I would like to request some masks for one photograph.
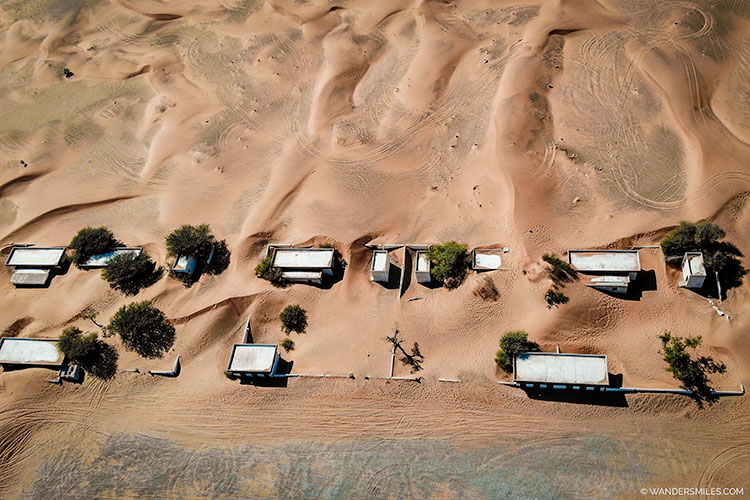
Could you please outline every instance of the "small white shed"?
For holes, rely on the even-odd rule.
[[[418,250],[416,253],[416,261],[415,272],[417,279],[418,283],[429,283],[432,281],[430,271],[431,266],[431,262],[427,256],[427,250]]]
[[[680,284],[680,286],[687,288],[699,289],[703,287],[706,276],[706,272],[702,252],[686,252],[683,258],[682,264],[683,280]]]
[[[389,282],[390,255],[388,250],[380,249],[374,250],[371,265],[371,280],[379,282]]]
[[[252,344],[234,344],[227,368],[227,372],[240,376],[244,375],[267,376],[274,376],[279,360],[278,346],[274,345]]]

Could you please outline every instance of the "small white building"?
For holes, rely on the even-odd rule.
[[[374,249],[371,265],[371,280],[374,281],[387,283],[389,281],[390,259],[390,254],[388,250],[382,249]]]
[[[293,282],[303,282],[315,284],[322,284],[323,274],[332,276],[335,259],[335,248],[307,248],[273,247],[272,266],[281,269],[284,279]]]
[[[270,377],[275,375],[279,360],[278,346],[274,345],[252,344],[235,344],[233,348],[227,368],[227,372],[237,376],[251,375],[256,376],[266,376]]]
[[[58,339],[43,339],[8,337],[4,337],[0,339],[0,365],[5,368],[12,367],[43,367],[47,368],[60,369],[64,363],[65,357],[57,348]]]
[[[9,255],[5,265],[15,269],[10,281],[16,286],[46,286],[53,271],[61,269],[66,257],[66,247],[43,247],[27,246],[25,247],[13,247]]]
[[[575,354],[565,353],[528,352],[523,354],[515,356],[513,362],[513,381],[524,387],[553,388],[557,389],[570,387],[577,388],[584,386],[609,386],[607,359],[606,355]]]
[[[472,253],[472,269],[479,271],[497,270],[501,268],[502,262],[501,254],[504,250],[500,249],[475,249]]]
[[[680,286],[688,288],[699,289],[703,287],[706,276],[706,271],[702,253],[698,252],[686,252],[683,258],[682,264],[683,280],[680,284]]]
[[[181,255],[176,257],[172,269],[173,273],[186,274],[192,276],[195,272],[197,265],[197,259],[191,256]]]
[[[415,270],[416,278],[419,283],[430,283],[432,280],[430,271],[431,269],[431,262],[427,256],[427,250],[417,250],[415,257],[416,263]]]
[[[102,254],[92,256],[82,265],[79,267],[86,269],[93,269],[106,267],[111,259],[117,255],[128,254],[138,255],[142,252],[142,248],[138,247],[119,247]]]

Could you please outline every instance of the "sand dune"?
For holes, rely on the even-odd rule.
[[[166,369],[179,353],[184,373],[177,379],[163,381],[124,372],[109,384],[88,380],[80,387],[46,387],[44,372],[11,372],[0,375],[0,497],[28,496],[36,465],[50,455],[53,431],[76,428],[99,445],[118,432],[158,435],[192,447],[208,441],[341,440],[398,438],[443,439],[469,447],[546,432],[559,437],[575,424],[626,441],[645,431],[644,445],[662,438],[672,445],[688,437],[697,449],[712,439],[710,452],[690,454],[689,473],[714,477],[738,433],[747,428],[746,400],[722,401],[704,414],[679,397],[632,396],[626,409],[536,401],[493,384],[502,377],[492,361],[502,332],[524,328],[545,349],[608,354],[611,370],[632,386],[677,387],[660,358],[658,333],[702,334],[705,352],[726,362],[728,371],[713,381],[727,390],[750,382],[748,278],[720,306],[732,319],[720,318],[705,298],[677,287],[678,277],[655,248],[641,250],[643,269],[653,271],[657,286],[634,302],[611,297],[576,283],[568,287],[571,304],[549,312],[541,296],[551,283],[542,273],[541,254],[574,248],[654,245],[682,219],[718,221],[745,255],[750,254],[750,57],[750,6],[747,2],[649,1],[328,0],[51,1],[31,0],[0,4],[0,255],[7,256],[9,244],[65,245],[81,227],[106,225],[127,245],[141,245],[161,265],[169,265],[163,238],[178,225],[208,223],[233,252],[229,269],[187,288],[167,277],[136,297],[154,300],[177,325],[177,343],[163,361],[145,361],[118,346],[122,368]],[[431,243],[462,240],[471,247],[508,246],[504,271],[473,275],[456,291],[410,284],[404,296],[368,281],[369,243]],[[110,290],[96,272],[71,269],[43,290],[12,289],[7,269],[0,272],[2,330],[14,325],[22,336],[55,337],[68,325],[93,328],[79,313],[92,304],[105,320],[130,299]],[[287,388],[253,388],[234,384],[223,377],[228,355],[250,315],[255,342],[278,343],[282,338],[278,314],[287,304],[300,304],[309,312],[309,330],[288,356],[296,373],[354,373],[356,381],[291,381]],[[342,280],[326,290],[298,285],[280,290],[254,277],[253,270],[269,243],[334,244],[350,264]],[[423,386],[366,382],[364,376],[386,376],[391,353],[383,339],[397,322],[408,342],[418,341],[425,357]],[[256,427],[246,435],[232,427],[250,414]],[[656,471],[665,480],[680,477],[680,471]],[[436,382],[441,376],[465,381],[451,386]],[[396,375],[409,376],[408,368],[396,364]],[[699,436],[710,424],[714,438]]]

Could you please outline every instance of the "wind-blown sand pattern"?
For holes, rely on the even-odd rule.
[[[81,227],[106,225],[126,244],[139,246],[166,266],[165,236],[178,225],[207,223],[233,252],[229,269],[187,288],[167,277],[135,297],[153,300],[177,326],[177,344],[163,360],[145,361],[115,342],[122,369],[165,370],[179,353],[183,372],[174,380],[122,372],[112,381],[49,386],[50,372],[37,369],[0,374],[0,498],[633,498],[646,486],[744,487],[750,492],[750,409],[746,398],[727,398],[702,410],[681,396],[631,395],[586,404],[530,398],[520,391],[500,386],[493,358],[502,332],[523,329],[546,350],[608,354],[610,372],[636,387],[678,387],[660,359],[658,334],[703,335],[703,352],[727,363],[727,372],[712,379],[717,388],[734,390],[750,383],[750,314],[747,277],[720,306],[732,319],[720,318],[703,297],[677,288],[678,277],[655,248],[641,250],[642,268],[653,272],[657,287],[638,300],[621,300],[575,283],[566,288],[571,304],[548,312],[541,296],[550,283],[542,274],[541,254],[569,249],[654,245],[681,220],[716,220],[746,256],[750,248],[750,0],[515,0],[183,0],[7,0],[0,2],[0,240],[4,259],[12,242],[64,246]],[[79,313],[92,305],[104,322],[131,299],[109,289],[98,273],[72,269],[43,290],[13,289],[5,267],[0,278],[0,328],[19,336],[56,337],[65,326],[93,327]],[[474,247],[507,246],[503,271],[471,276],[460,289],[424,288],[412,280],[404,296],[368,281],[369,243],[431,243],[454,239]],[[254,387],[229,381],[222,373],[250,315],[255,343],[280,343],[279,311],[288,304],[300,304],[309,312],[309,332],[295,337],[296,349],[284,356],[296,373],[352,373],[357,379],[290,379],[285,387]],[[343,279],[328,289],[297,285],[280,291],[252,274],[268,242],[335,244],[349,264]],[[364,379],[389,374],[390,349],[383,339],[397,322],[407,342],[418,341],[425,358],[422,384]],[[409,370],[397,363],[396,376],[409,376]],[[459,378],[460,384],[438,383],[437,378]]]

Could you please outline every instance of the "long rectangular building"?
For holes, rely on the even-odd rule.
[[[639,250],[568,250],[568,261],[576,270],[581,272],[602,273],[635,273],[641,270],[639,254]]]
[[[513,372],[514,382],[525,384],[535,383],[557,385],[575,385],[604,386],[609,384],[607,362],[606,355],[558,353],[528,352],[514,357],[513,366]]]
[[[28,247],[14,247],[11,251],[5,265],[17,268],[48,268],[59,267],[62,263],[65,257],[66,247],[40,247],[30,246]]]

